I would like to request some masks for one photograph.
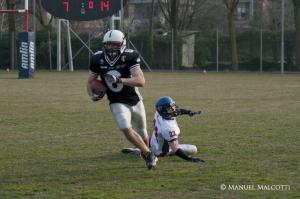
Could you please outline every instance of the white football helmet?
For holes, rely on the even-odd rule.
[[[121,31],[117,30],[110,30],[104,35],[103,40],[104,48],[106,53],[112,58],[114,58],[119,55],[123,53],[126,47],[126,41],[125,36]],[[108,45],[111,44],[117,45],[117,48],[113,48],[113,49],[108,48]]]

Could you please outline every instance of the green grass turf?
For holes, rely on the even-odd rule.
[[[182,131],[180,142],[198,145],[199,155],[208,162],[200,165],[187,162],[177,157],[160,158],[156,170],[147,170],[142,159],[134,156],[122,155],[119,151],[124,147],[131,146],[117,128],[110,113],[106,99],[96,103],[91,102],[84,89],[88,71],[70,72],[51,72],[37,71],[34,79],[17,79],[17,73],[6,74],[3,70],[0,74],[0,198],[207,198],[293,198],[300,197],[299,161],[300,145],[300,75],[294,74],[287,75],[248,73],[209,73],[205,75],[198,73],[175,73],[161,72],[145,73],[147,85],[140,90],[143,96],[147,114],[148,129],[151,134],[154,103],[159,96],[170,95],[180,107],[203,111],[202,115],[191,118],[183,116],[177,119]],[[233,185],[290,185],[290,191],[235,190],[220,190],[220,184]]]

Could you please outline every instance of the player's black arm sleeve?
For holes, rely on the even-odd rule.
[[[192,161],[192,157],[187,155],[181,148],[178,148],[175,153],[176,155],[183,159],[188,161]]]
[[[183,109],[180,108],[176,109],[176,114],[179,115],[189,115],[191,112],[191,110]]]

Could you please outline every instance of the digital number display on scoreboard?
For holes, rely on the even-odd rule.
[[[54,16],[60,18],[68,19],[69,20],[84,21],[93,20],[110,16],[114,14],[121,9],[121,0],[42,0],[42,5],[44,9]]]

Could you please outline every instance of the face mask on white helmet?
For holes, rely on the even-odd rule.
[[[106,54],[110,57],[108,58],[113,59],[123,53],[126,47],[126,40],[124,35],[121,31],[117,30],[109,30],[104,36],[103,41],[104,47]]]

